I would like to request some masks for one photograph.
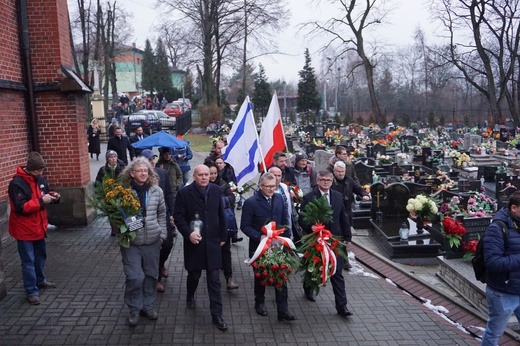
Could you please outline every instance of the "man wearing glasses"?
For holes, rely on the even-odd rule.
[[[287,210],[284,206],[282,196],[274,193],[277,187],[276,178],[272,173],[266,173],[260,178],[259,190],[251,197],[245,201],[242,211],[241,222],[241,231],[249,237],[249,257],[251,258],[259,245],[261,240],[266,236],[261,230],[263,226],[272,221],[276,223],[277,228],[288,225],[290,221],[288,215]],[[292,321],[297,319],[288,310],[288,296],[287,287],[285,284],[280,290],[275,289],[276,300],[278,316],[278,321]],[[265,304],[265,287],[260,282],[260,280],[255,278],[254,283],[255,307],[256,313],[262,316],[267,316],[267,310]],[[287,228],[282,235],[284,237],[291,237]]]
[[[44,268],[46,260],[46,235],[48,227],[46,205],[53,203],[59,203],[60,195],[51,189],[42,175],[46,164],[39,152],[31,152],[28,157],[27,165],[18,167],[15,175],[9,184],[8,189],[11,213],[9,219],[9,234],[17,240],[18,250],[21,260],[23,283],[28,302],[32,305],[40,305],[39,289],[57,287],[54,283],[47,281],[44,272]]]
[[[342,194],[330,189],[333,182],[333,176],[332,172],[326,170],[318,172],[317,185],[310,193],[304,195],[300,210],[305,210],[306,205],[314,200],[325,196],[329,203],[333,213],[331,223],[325,225],[326,229],[330,231],[335,236],[341,237],[346,246],[351,241],[352,235],[347,213],[344,206]],[[337,258],[337,269],[331,280],[335,297],[335,306],[338,314],[344,318],[353,315],[347,308],[347,301],[344,278],[342,273],[342,269],[345,264],[345,259],[339,255]],[[304,285],[304,291],[307,299],[314,302],[316,299],[316,292],[314,292],[308,287]],[[312,232],[312,225],[305,224],[302,217],[298,220],[304,231],[308,234]]]

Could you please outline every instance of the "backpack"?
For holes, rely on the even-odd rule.
[[[222,202],[224,206],[225,217],[226,219],[226,223],[228,231],[228,236],[233,236],[238,230],[236,219],[234,212],[231,208],[231,204],[226,196],[222,196]]]
[[[483,283],[486,283],[486,275],[487,271],[484,259],[484,235],[478,242],[475,255],[472,259],[471,262],[474,271],[475,277],[477,280]],[[504,243],[504,247],[507,247],[508,241],[508,232],[506,226],[504,222],[499,220],[495,220],[501,227],[503,233]]]

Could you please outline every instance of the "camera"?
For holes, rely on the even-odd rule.
[[[59,193],[55,192],[51,192],[50,194],[49,192],[49,195],[55,198],[59,198],[60,197]]]

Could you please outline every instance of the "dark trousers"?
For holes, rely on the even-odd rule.
[[[210,304],[210,311],[212,316],[218,316],[222,315],[222,300],[220,291],[221,287],[220,282],[220,273],[219,269],[215,269],[211,270],[206,270],[207,282],[207,289],[209,294]],[[187,284],[187,294],[188,298],[194,297],[201,276],[202,270],[192,270],[188,271]]]
[[[173,227],[168,226],[167,234],[167,238],[166,239],[161,245],[159,261],[159,272],[158,281],[160,282],[162,278],[160,268],[164,267],[167,260],[169,256],[170,255],[174,245],[174,239],[175,228]],[[169,219],[167,222],[169,223]]]
[[[226,280],[231,277],[232,277],[232,267],[231,246],[231,240],[228,236],[228,238],[226,242],[221,248],[222,266],[224,274]]]
[[[335,298],[335,306],[338,311],[342,309],[347,306],[347,299],[345,285],[345,281],[343,275],[343,268],[346,263],[344,258],[338,255],[337,260],[337,266],[336,273],[330,278]]]
[[[340,256],[337,256],[337,260],[336,273],[329,279],[332,285],[333,291],[335,298],[335,306],[338,312],[342,309],[347,306],[347,299],[345,285],[345,281],[343,275],[343,267],[345,266],[346,262],[344,258]],[[303,287],[306,294],[309,289],[304,283]],[[342,249],[346,252],[345,248]]]
[[[285,285],[279,290],[275,288],[275,295],[278,313],[288,313],[288,293],[287,286]],[[266,286],[263,286],[258,279],[254,278],[254,284],[255,304],[264,303],[265,299],[265,294]]]

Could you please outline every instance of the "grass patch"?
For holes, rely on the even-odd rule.
[[[184,139],[190,142],[190,147],[192,151],[201,152],[208,152],[211,150],[213,143],[213,139],[208,136],[204,134],[199,134],[189,133],[184,136]]]

